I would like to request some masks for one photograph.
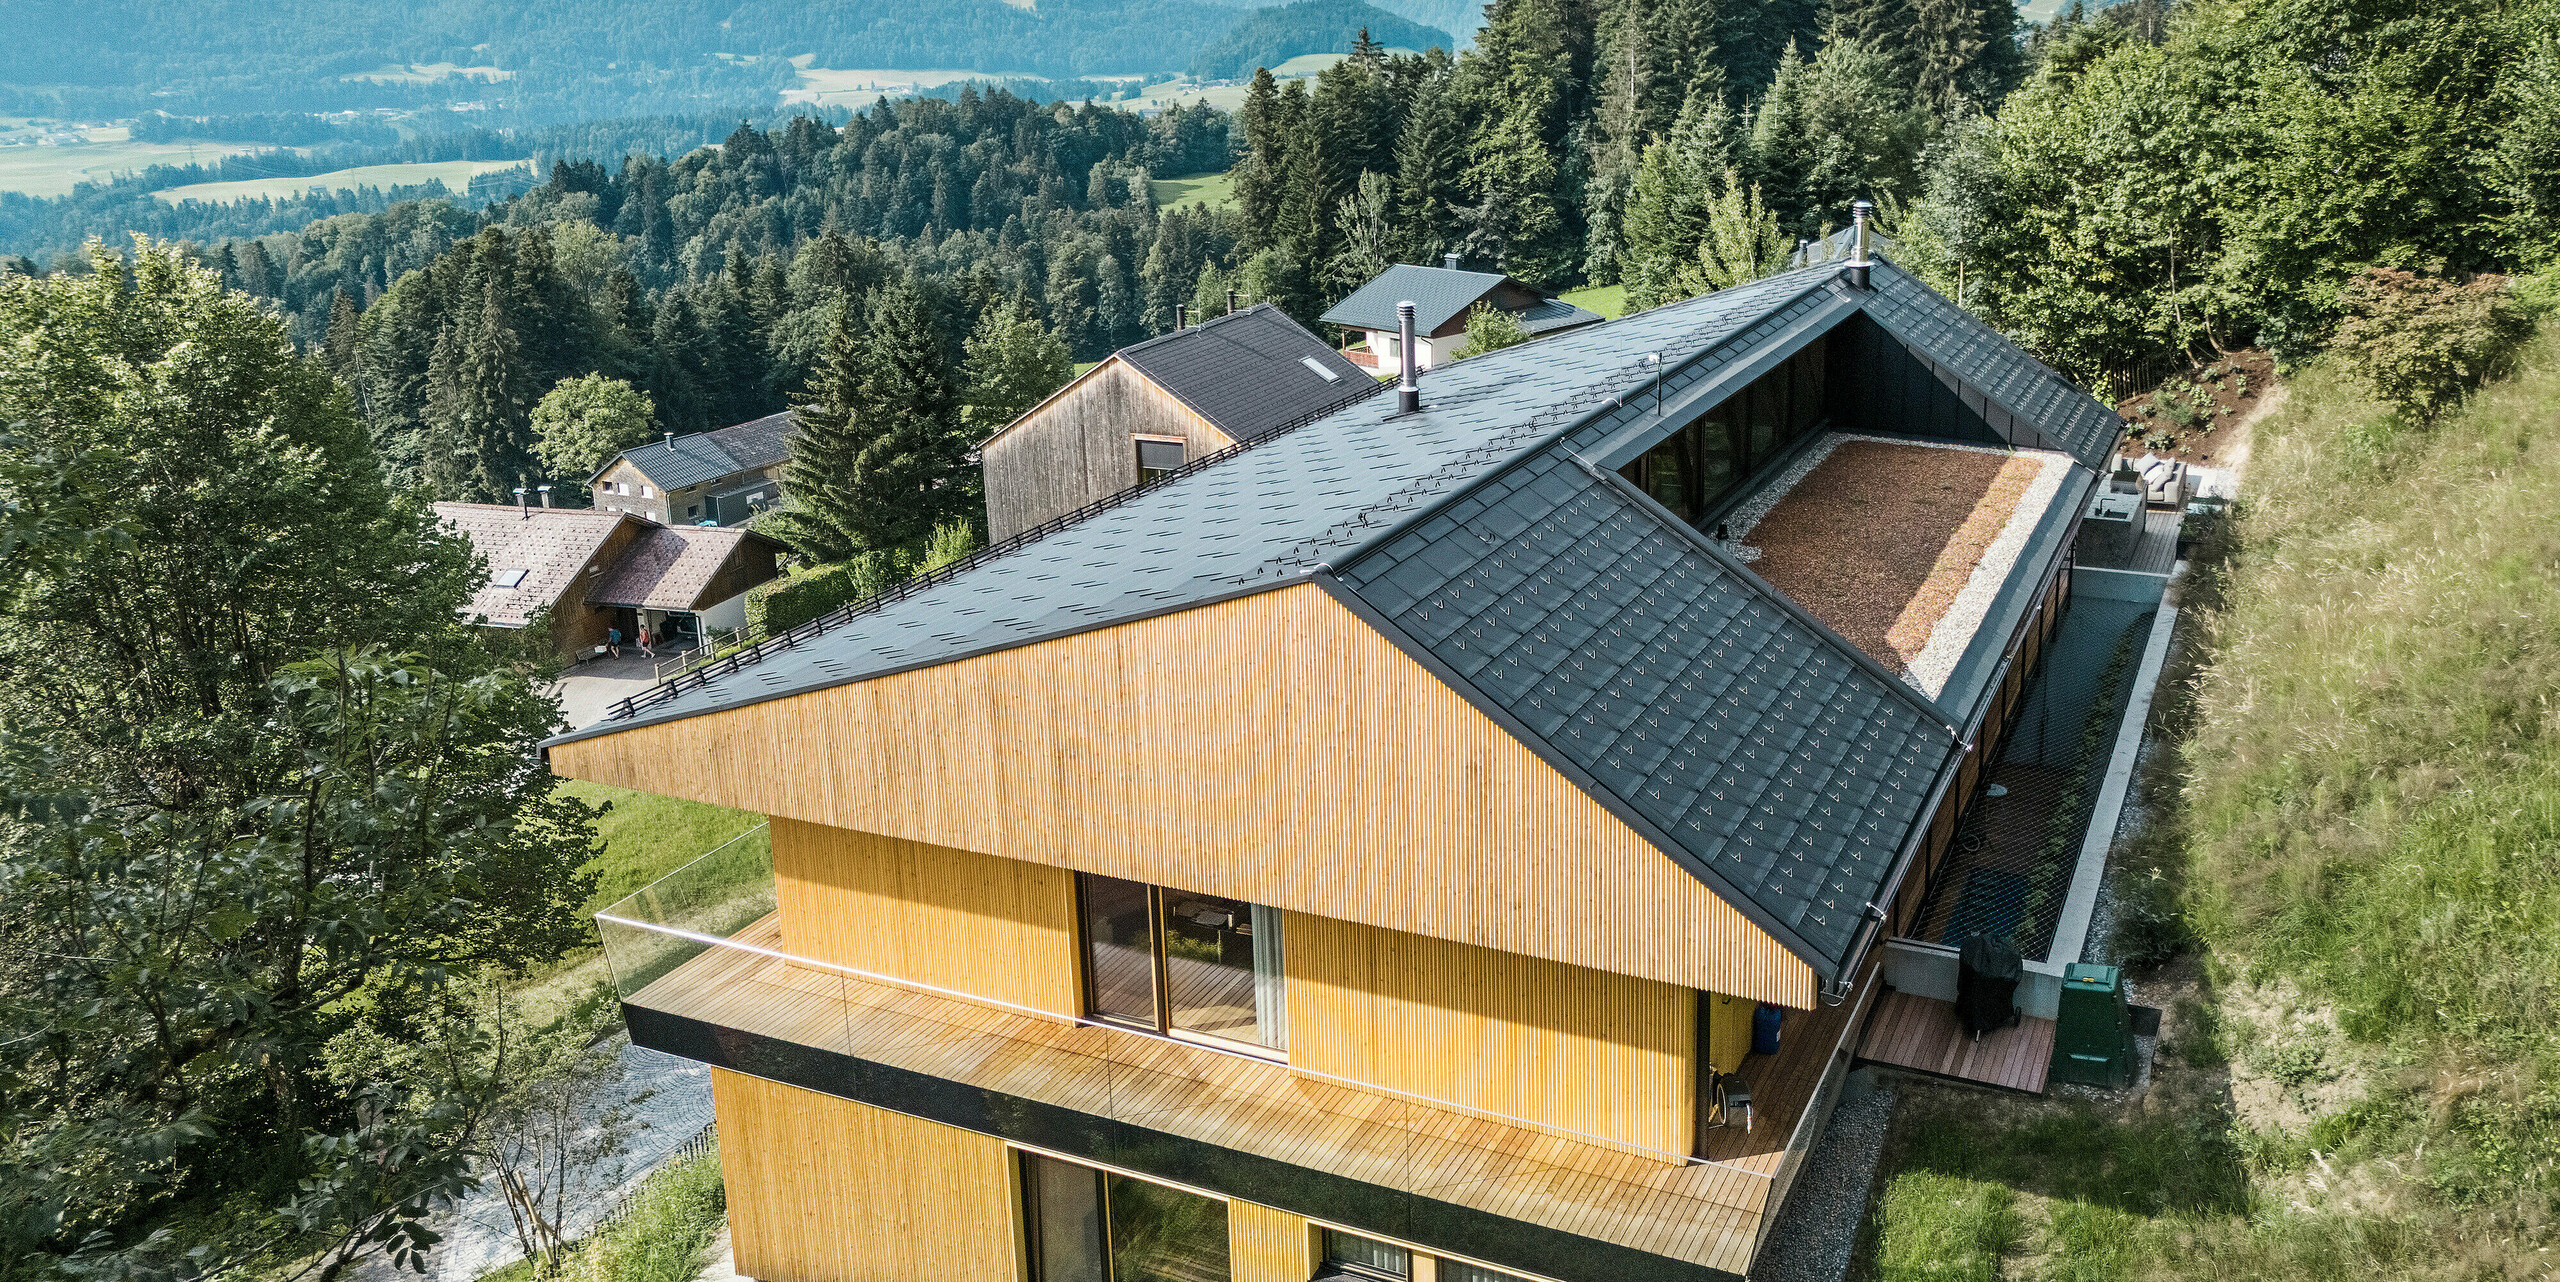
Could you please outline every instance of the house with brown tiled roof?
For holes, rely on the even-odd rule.
[[[774,577],[781,544],[742,528],[667,526],[630,512],[440,502],[433,507],[445,526],[468,537],[489,568],[489,579],[466,608],[467,618],[484,627],[513,631],[536,626],[548,628],[556,654],[584,658],[606,642],[610,628],[633,640],[644,630],[663,645],[743,624],[746,590]]]

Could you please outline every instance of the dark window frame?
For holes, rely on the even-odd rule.
[[[1202,892],[1173,890],[1158,884],[1077,871],[1075,878],[1076,959],[1081,973],[1079,984],[1084,1018],[1131,1031],[1283,1063],[1288,1062],[1288,1051],[1251,1041],[1176,1026],[1173,1021],[1172,990],[1168,965],[1165,918],[1167,893],[1229,900]],[[1151,1024],[1103,1009],[1092,939],[1093,908],[1089,888],[1096,877],[1142,887],[1146,893],[1146,917],[1154,1016]],[[1285,942],[1280,965],[1286,974]],[[1249,910],[1253,907],[1247,901],[1235,900]],[[1285,1019],[1280,1032],[1285,1040]]]

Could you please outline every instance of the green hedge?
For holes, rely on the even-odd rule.
[[[747,625],[754,636],[773,636],[821,615],[859,596],[857,568],[850,562],[820,566],[760,585],[750,591],[746,605]]]

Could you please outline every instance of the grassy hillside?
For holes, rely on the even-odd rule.
[[[1867,1229],[1862,1275],[1875,1278],[2470,1278],[2548,1276],[2556,1250],[2552,1193],[2560,1168],[2560,520],[2560,343],[2547,333],[2511,377],[2429,430],[2411,427],[2314,368],[2258,432],[2241,516],[2189,585],[2183,674],[2173,671],[2162,728],[2182,741],[2151,782],[2161,818],[2117,875],[2132,929],[2119,946],[2166,965],[2137,972],[2140,998],[2170,1007],[2152,1084],[2133,1098],[2037,1103],[1910,1087]]]
[[[1335,54],[1350,49],[1362,29],[1381,45],[1417,49],[1454,49],[1458,42],[1448,32],[1403,18],[1358,0],[1300,0],[1251,12],[1232,25],[1219,40],[1200,49],[1191,60],[1190,75],[1199,80],[1251,78],[1256,68],[1271,68],[1277,74],[1292,59],[1307,55]]]

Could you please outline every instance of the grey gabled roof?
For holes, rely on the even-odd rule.
[[[1899,269],[1881,268],[1872,273],[1874,289],[1865,313],[1966,397],[1969,408],[1984,411],[1979,399],[1988,398],[2002,413],[1986,413],[1996,427],[2011,426],[2014,445],[2062,450],[2093,470],[2103,467],[2124,425],[2114,411],[2024,351],[1986,323]]]
[[[1430,335],[1510,279],[1502,274],[1400,264],[1392,265],[1324,313],[1320,320],[1347,327],[1391,331],[1398,327],[1397,304],[1401,301],[1415,302],[1417,334]]]
[[[1888,311],[1892,333],[1930,333],[2002,386],[2032,387],[2015,347],[1986,344],[1917,282],[1882,264],[1873,291],[1847,289],[1835,265],[1794,272],[1430,370],[1421,413],[1396,417],[1392,398],[1374,397],[1181,471],[1120,503],[737,669],[566,737],[581,738],[928,666],[1309,580],[1318,582],[1828,979],[1850,961],[1865,918],[1962,746],[1954,720],[1593,460],[1661,428],[1655,401],[1699,412],[1806,337],[1861,311]],[[1658,383],[1644,356],[1665,354]]]
[[[1121,349],[1116,355],[1230,437],[1241,442],[1366,393],[1374,378],[1272,304],[1263,303]]]
[[[599,468],[589,481],[590,485],[617,462],[628,461],[661,490],[678,490],[735,473],[772,466],[785,460],[793,413],[785,411],[710,432],[678,436],[627,449]]]

